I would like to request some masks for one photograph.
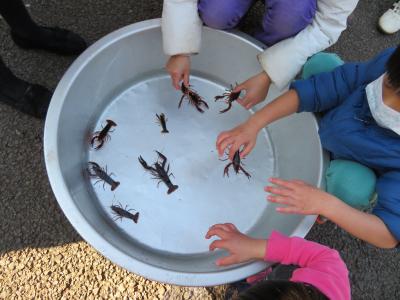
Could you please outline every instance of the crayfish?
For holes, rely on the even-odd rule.
[[[124,209],[121,204],[117,204],[119,205],[111,205],[111,207],[110,207],[114,216],[114,219],[112,220],[116,221],[120,219],[125,218],[131,219],[134,223],[138,223],[139,216],[139,212],[137,212],[134,214],[133,215],[130,211],[134,210],[132,209],[128,209],[126,205]]]
[[[228,163],[224,169],[224,177],[225,175],[229,177],[229,168],[232,164],[234,170],[236,174],[239,174],[240,169],[245,175],[249,180],[251,176],[247,171],[245,171],[241,163],[240,152],[241,151],[237,150],[234,155],[232,162]]]
[[[195,106],[198,111],[202,113],[205,111],[200,107],[203,106],[208,109],[209,107],[207,103],[203,99],[196,91],[190,88],[190,86],[187,88],[182,82],[181,89],[181,90],[183,94],[181,98],[179,103],[178,108],[180,108],[185,97],[187,98],[189,103]]]
[[[169,175],[169,163],[166,167],[167,159],[164,155],[157,151],[155,152],[159,155],[157,161],[152,165],[154,166],[149,166],[144,159],[140,155],[138,159],[142,166],[154,176],[153,179],[155,179],[159,180],[157,186],[162,182],[166,183],[165,184],[168,188],[167,194],[169,194],[173,192],[177,189],[178,189],[178,185],[173,185],[169,177],[174,174],[170,173]]]
[[[231,84],[231,89],[226,89],[225,93],[219,96],[215,96],[215,102],[221,99],[224,99],[225,103],[229,105],[228,106],[227,108],[220,111],[220,113],[224,113],[230,110],[232,106],[232,102],[236,101],[239,98],[240,92],[233,92],[234,89],[232,85]]]
[[[113,126],[117,126],[117,125],[114,121],[110,120],[106,120],[107,123],[105,127],[100,131],[96,131],[93,135],[90,142],[91,146],[96,150],[101,149],[104,144],[107,141],[111,139],[109,132],[113,132],[111,131],[110,131]]]
[[[162,133],[169,133],[168,129],[167,131],[166,123],[168,119],[166,118],[164,113],[159,114],[161,115],[156,114],[157,119],[159,124],[162,128],[161,134]]]
[[[106,182],[108,184],[111,186],[111,191],[114,191],[120,184],[120,182],[115,181],[110,177],[114,174],[113,173],[107,174],[107,166],[105,169],[100,167],[96,162],[93,162],[89,161],[87,171],[90,177],[98,179],[95,183],[96,184],[101,181],[103,181],[103,189]]]

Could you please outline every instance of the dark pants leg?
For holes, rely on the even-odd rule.
[[[260,29],[255,33],[255,37],[266,45],[271,46],[276,43],[287,38],[294,36],[308,25],[312,23],[316,12],[317,0],[267,0],[266,3],[265,12]]]
[[[12,31],[22,36],[25,36],[33,34],[37,31],[38,25],[33,21],[28,12],[22,0],[0,0],[0,13],[4,19],[8,24],[11,27]]]
[[[198,4],[198,8],[199,14],[203,22],[208,26],[212,28],[219,29],[230,29],[236,27],[242,18],[244,16],[255,1],[256,0],[199,0]]]

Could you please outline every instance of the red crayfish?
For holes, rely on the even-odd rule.
[[[226,89],[225,93],[219,96],[215,96],[215,102],[221,99],[224,99],[225,103],[228,104],[227,108],[220,111],[220,113],[224,113],[230,110],[232,106],[232,102],[236,101],[239,98],[240,92],[233,92],[234,89],[232,85],[231,84],[231,89]]]
[[[195,107],[199,112],[203,113],[205,111],[200,107],[203,106],[208,109],[209,109],[207,102],[205,102],[201,96],[194,90],[190,88],[190,86],[187,88],[182,82],[181,89],[181,90],[183,94],[181,98],[179,103],[178,108],[180,108],[185,97],[187,98],[189,103],[195,106]]]
[[[117,125],[114,121],[110,120],[106,120],[107,123],[105,127],[100,131],[96,131],[92,136],[90,143],[92,147],[96,150],[101,149],[104,144],[107,141],[111,139],[111,138],[109,134],[112,127]]]
[[[152,165],[154,166],[149,166],[145,160],[144,160],[141,155],[138,159],[141,165],[154,176],[153,179],[155,179],[159,180],[158,184],[156,185],[158,186],[160,182],[164,182],[165,184],[168,188],[167,194],[169,194],[173,192],[177,189],[178,189],[178,185],[173,185],[169,177],[174,174],[170,173],[169,175],[169,171],[170,165],[166,166],[167,159],[164,155],[157,151],[155,152],[159,155],[157,161]]]
[[[234,155],[232,162],[228,163],[224,169],[224,177],[225,175],[229,177],[229,168],[232,164],[234,170],[236,174],[239,174],[240,169],[245,175],[249,180],[251,176],[247,171],[246,172],[242,166],[240,155],[240,151],[238,150],[237,150]]]
[[[101,181],[103,181],[103,189],[106,182],[108,184],[111,186],[111,191],[114,191],[120,184],[120,182],[115,181],[110,177],[114,174],[113,173],[107,174],[107,168],[102,168],[95,162],[89,161],[87,171],[90,177],[98,179],[95,183],[96,184]]]

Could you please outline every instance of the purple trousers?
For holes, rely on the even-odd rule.
[[[282,40],[295,35],[312,22],[316,11],[317,0],[265,0],[265,11],[261,25],[254,35],[260,41],[266,45],[270,46]],[[208,26],[217,29],[230,29],[236,26],[254,3],[256,0],[199,0],[198,5],[199,14],[204,23]]]

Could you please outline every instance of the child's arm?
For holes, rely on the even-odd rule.
[[[313,76],[309,79],[296,81],[291,85],[291,89],[270,103],[250,117],[248,121],[231,130],[221,133],[217,139],[217,148],[221,156],[227,146],[231,145],[230,152],[230,158],[232,159],[235,152],[243,145],[245,147],[242,153],[242,157],[246,155],[251,151],[255,144],[257,135],[262,128],[279,119],[297,112],[319,112],[328,110],[343,103],[353,91],[378,77],[385,72],[385,64],[389,57],[393,53],[394,49],[387,49],[369,61],[361,63],[348,63],[336,68],[334,71],[323,73]]]
[[[206,235],[207,239],[213,236],[218,236],[220,240],[213,241],[210,245],[210,251],[219,248],[224,249],[229,252],[229,255],[222,258],[217,261],[217,265],[222,266],[245,262],[251,260],[264,260],[272,262],[278,262],[284,264],[292,264],[300,266],[292,275],[291,281],[303,282],[311,284],[320,290],[331,299],[350,299],[350,287],[347,268],[337,251],[317,243],[308,241],[304,239],[296,237],[289,238],[275,231],[273,231],[268,240],[261,240],[252,238],[243,234],[231,223],[225,224],[218,224],[211,227]]]
[[[161,24],[164,51],[166,55],[171,56],[182,54],[191,54],[198,53],[200,49],[201,40],[202,22],[198,14],[197,6],[198,0],[164,0]]]
[[[166,68],[171,77],[172,83],[175,88],[179,90],[179,84],[182,79],[186,86],[189,86],[190,62],[190,55],[199,52],[201,43],[202,22],[198,14],[197,6],[198,0],[164,0],[161,25],[164,51],[166,55],[170,57],[166,65]]]
[[[228,131],[220,133],[217,139],[216,146],[220,156],[222,156],[226,148],[231,145],[229,154],[229,158],[232,159],[235,152],[243,145],[244,147],[241,153],[242,158],[245,156],[251,151],[255,145],[258,132],[267,125],[279,119],[292,114],[298,110],[299,100],[297,93],[293,90],[289,90],[271,102],[251,116],[248,120],[237,127]]]
[[[400,218],[399,181],[394,182],[392,187],[385,186],[385,191],[380,190],[380,182],[387,180],[381,177],[378,181],[378,194],[381,199],[378,199],[378,204],[382,201],[384,206],[393,203],[393,209],[397,208],[397,212],[386,209],[383,211],[373,212],[376,214],[368,214],[353,208],[334,196],[301,181],[295,180],[290,181],[274,178],[273,177],[270,181],[277,186],[270,186],[266,187],[266,191],[272,194],[267,197],[269,201],[285,205],[285,207],[278,207],[277,211],[283,213],[306,214],[318,214],[323,215],[354,236],[378,247],[385,248],[394,248],[398,243]]]
[[[247,109],[264,100],[269,88],[271,82],[275,84],[281,90],[290,83],[300,71],[307,59],[311,56],[327,48],[335,43],[339,37],[342,31],[346,29],[347,18],[356,7],[358,0],[317,0],[317,9],[313,22],[293,37],[288,38],[268,47],[265,51],[258,56],[259,60],[264,72],[252,77],[240,85],[239,89],[246,89],[246,95],[241,103]],[[257,93],[258,88],[256,79],[261,76],[267,78],[267,83],[265,95],[264,91]]]
[[[294,264],[303,267],[310,267],[319,265],[323,261],[328,261],[333,260],[337,265],[337,260],[341,261],[340,257],[336,251],[317,243],[308,241],[297,237],[289,238],[275,231],[271,235],[268,240],[252,238],[240,232],[233,223],[227,223],[223,224],[218,224],[211,226],[206,235],[206,240],[214,236],[218,236],[221,240],[216,240],[211,243],[209,247],[210,251],[220,248],[228,251],[229,255],[217,260],[216,264],[222,266],[245,262],[252,260],[263,260],[285,264]]]
[[[259,55],[259,60],[263,68],[267,73],[271,79],[279,88],[283,88],[288,85],[299,72],[306,61],[308,57],[325,49],[334,44],[338,39],[341,33],[346,29],[348,17],[356,7],[358,0],[317,0],[317,10],[315,14],[313,22],[301,31],[295,36],[284,40],[268,48],[263,53]]]
[[[255,239],[243,234],[231,223],[227,223],[223,224],[217,224],[210,227],[205,237],[208,239],[214,236],[218,236],[221,240],[216,240],[211,243],[208,250],[213,251],[219,248],[227,250],[230,256],[226,256],[217,260],[216,263],[219,266],[225,266],[244,262],[256,259],[261,260],[264,258],[267,241],[262,239]]]

